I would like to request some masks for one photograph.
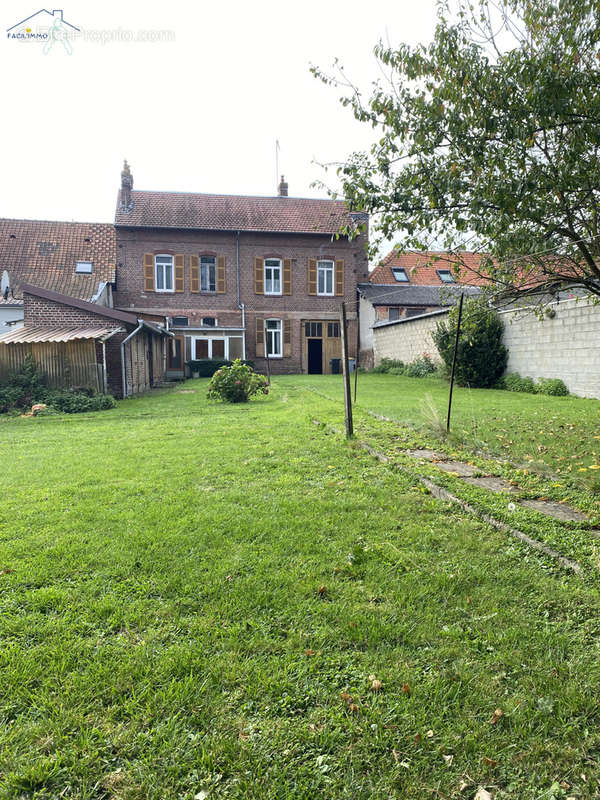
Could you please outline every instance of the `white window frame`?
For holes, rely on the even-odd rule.
[[[335,269],[334,260],[325,259],[317,261],[317,294],[321,296],[334,296]],[[327,275],[330,275],[331,287],[330,291],[327,291]],[[323,276],[324,288],[321,292],[321,276]]]
[[[264,324],[265,357],[268,353],[269,358],[283,358],[283,320],[275,318],[271,318],[269,319],[265,319]],[[268,334],[278,334],[279,340],[279,352],[270,352],[270,346],[269,342],[273,340],[273,336]],[[275,327],[269,328],[269,323],[275,323]],[[275,338],[275,343],[278,341]]]
[[[88,260],[77,260],[75,267],[75,272],[81,274],[93,274],[93,262]]]
[[[200,272],[199,276],[200,280],[200,291],[204,293],[216,293],[217,287],[217,259],[213,256],[200,256]],[[212,268],[213,278],[212,284],[210,278]],[[203,288],[203,284],[208,286],[208,288]],[[203,279],[206,273],[207,280]],[[210,288],[211,285],[215,288]]]
[[[282,295],[282,259],[278,258],[264,258],[264,295]],[[277,270],[279,275],[278,284],[279,282],[279,289],[274,291],[275,290],[267,291],[267,281],[270,280],[272,284],[274,281],[273,275],[269,280],[267,277],[267,270]]]
[[[156,254],[154,257],[155,283],[155,291],[163,293],[174,293],[174,257],[169,254]],[[158,259],[170,259],[171,275],[171,288],[165,288],[166,284],[164,267],[168,266],[167,262],[162,262],[159,264]],[[159,266],[162,268],[162,278],[163,288],[158,288],[159,282],[158,278],[159,272]]]
[[[215,337],[199,336],[194,338],[194,360],[199,360],[196,351],[196,343],[199,341],[208,341],[208,359],[213,359],[213,341],[224,341],[224,351],[223,360],[229,360],[229,337],[221,336]]]

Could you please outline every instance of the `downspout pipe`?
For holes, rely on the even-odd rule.
[[[121,343],[121,354],[122,376],[122,386],[123,398],[127,397],[126,371],[125,358],[125,346],[127,342],[139,333],[139,332],[144,326],[143,321],[138,319],[138,327],[133,330]]]
[[[245,306],[241,301],[240,272],[240,233],[239,229],[236,233],[236,269],[237,291],[237,301],[238,307],[241,311],[242,320],[241,318],[243,335],[242,340],[242,354],[243,360],[246,360],[246,339],[245,334],[246,330],[245,317]]]

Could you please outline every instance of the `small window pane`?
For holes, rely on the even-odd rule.
[[[392,273],[394,277],[397,282],[409,282],[409,279],[405,269],[403,268],[392,268]]]
[[[200,260],[200,287],[201,291],[212,292],[216,291],[216,261],[215,257],[202,256]]]
[[[207,339],[196,339],[195,355],[196,359],[204,359],[208,358],[208,344],[209,344]]]
[[[388,310],[388,320],[392,321],[394,320],[398,320],[400,317],[400,309],[397,307],[390,307]]]
[[[174,317],[172,318],[172,322],[173,326],[181,327],[183,326],[187,326],[189,325],[189,321],[188,317],[181,316],[179,317]]]
[[[454,283],[455,281],[453,276],[450,270],[438,270],[438,275],[443,283]]]
[[[212,342],[212,359],[225,359],[225,341],[222,339],[213,339]]]
[[[229,360],[235,360],[236,358],[243,359],[243,342],[241,337],[229,337]]]
[[[76,267],[75,271],[78,273],[84,273],[89,274],[93,272],[93,262],[89,261],[76,261]]]
[[[202,319],[202,325],[204,326],[211,327],[215,327],[217,322],[216,318],[212,317],[205,317],[203,318]]]

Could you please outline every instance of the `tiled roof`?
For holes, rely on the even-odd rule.
[[[27,220],[1,218],[0,223],[0,276],[5,269],[14,285],[15,293],[19,297],[21,283],[32,283],[73,297],[89,300],[95,295],[101,282],[115,282],[116,238],[114,227],[110,224]],[[75,261],[93,261],[93,274],[75,273]]]
[[[370,282],[376,284],[398,284],[392,272],[393,267],[405,268],[410,284],[425,285],[439,285],[443,283],[436,270],[450,270],[453,274],[457,263],[460,269],[458,280],[455,275],[456,283],[471,285],[486,285],[489,281],[477,274],[483,254],[462,251],[458,259],[450,253],[439,251],[413,252],[402,253],[392,250],[377,267],[373,269],[369,276]]]
[[[30,343],[45,342],[64,342],[81,339],[100,339],[116,332],[115,328],[76,328],[33,326],[25,326],[14,330],[6,334],[0,336],[0,344]]]
[[[466,296],[475,296],[481,293],[481,289],[477,287],[462,286],[455,284],[448,284],[433,286],[412,285],[406,284],[399,285],[363,283],[357,285],[361,295],[374,305],[391,306],[397,305],[404,306],[436,306],[445,307],[455,305],[460,294],[464,292]]]
[[[342,227],[351,224],[351,217],[344,202],[334,200],[285,197],[266,197],[147,191],[132,191],[133,208],[127,212],[120,210],[120,193],[114,224],[132,227],[161,227],[166,228],[270,232],[335,234]]]

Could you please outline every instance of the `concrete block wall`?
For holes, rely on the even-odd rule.
[[[374,364],[378,365],[384,357],[410,363],[427,352],[435,364],[441,362],[437,349],[431,337],[438,323],[446,318],[449,310],[441,310],[423,316],[401,320],[373,329],[373,340]]]
[[[600,398],[600,307],[586,300],[577,301],[573,299],[551,304],[547,310],[555,313],[553,317],[545,316],[541,322],[531,310],[506,311],[500,312],[505,328],[503,340],[509,351],[507,371],[534,378],[561,378],[571,393],[584,397]]]

